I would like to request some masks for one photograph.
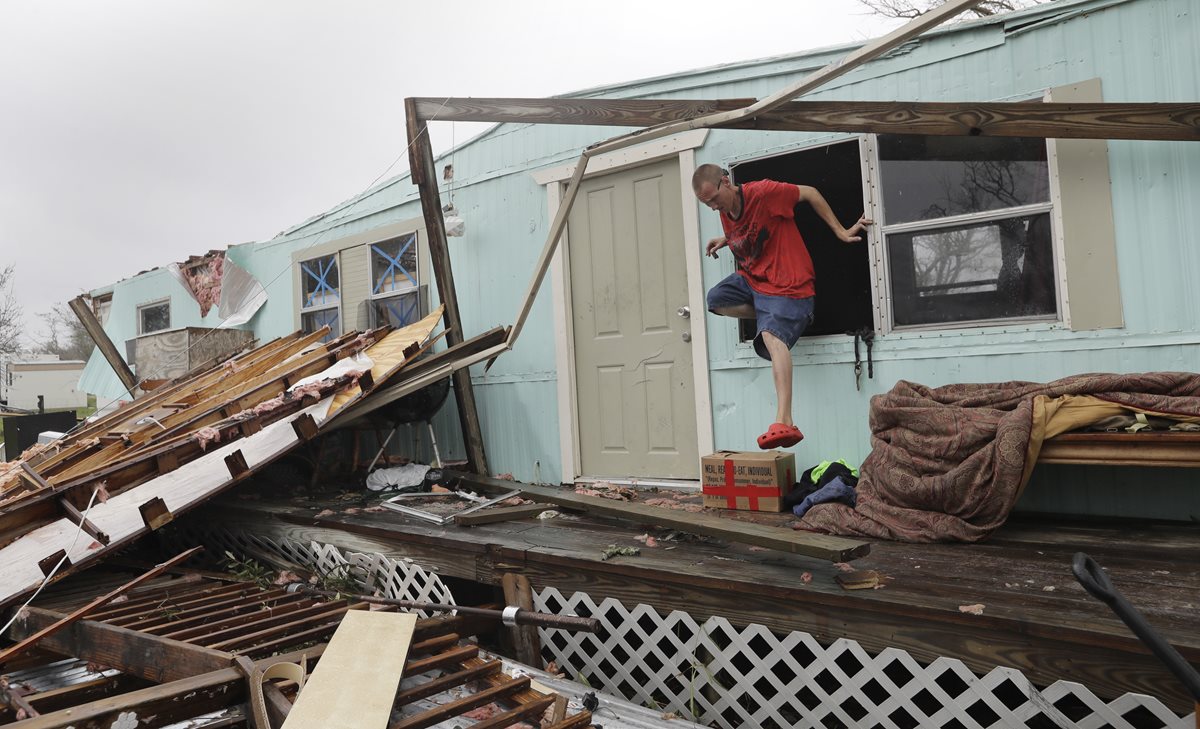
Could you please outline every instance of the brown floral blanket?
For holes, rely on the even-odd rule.
[[[984,384],[959,384],[933,388],[900,380],[889,393],[872,398],[870,412],[872,450],[860,469],[856,507],[823,503],[812,508],[795,528],[829,533],[913,542],[980,541],[1003,524],[1029,478],[1043,440],[1116,414],[1139,412],[1162,415],[1184,421],[1200,422],[1200,373],[1165,372],[1127,375],[1091,374],[1074,376],[1048,383],[1013,382]]]

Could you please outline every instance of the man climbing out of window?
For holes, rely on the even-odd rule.
[[[711,163],[696,168],[692,179],[693,191],[700,202],[719,212],[724,235],[708,241],[705,254],[716,258],[720,248],[730,248],[738,269],[707,292],[707,307],[713,314],[757,320],[754,347],[758,356],[771,361],[777,400],[776,422],[756,440],[761,449],[794,446],[804,438],[792,419],[792,360],[790,350],[814,318],[814,265],[794,220],[794,206],[801,201],[807,202],[843,243],[861,242],[860,232],[873,221],[863,216],[848,229],[842,226],[821,194],[813,187],[765,180],[733,186],[727,171]]]

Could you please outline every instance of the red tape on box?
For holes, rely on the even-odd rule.
[[[735,486],[734,475],[734,463],[732,459],[724,459],[724,465],[725,485],[718,488],[708,487],[707,494],[726,497],[726,507],[735,510],[737,497],[742,496],[749,498],[749,509],[758,510],[759,498],[781,498],[780,488],[776,486],[757,486],[753,485]]]

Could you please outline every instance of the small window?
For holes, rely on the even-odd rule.
[[[390,325],[394,327],[403,327],[421,318],[417,253],[417,235],[412,233],[370,245],[370,262],[372,287],[371,300],[372,321],[374,326]]]
[[[138,331],[140,335],[168,329],[170,325],[170,303],[168,299],[160,302],[139,306],[137,310],[138,316]]]
[[[879,152],[885,238],[891,289],[894,327],[1018,319],[1056,319],[1057,312],[1048,165],[1044,139],[893,136],[879,136]]]
[[[329,341],[340,335],[340,284],[337,253],[300,262],[301,290],[301,329],[306,333],[312,333],[324,326],[329,326],[331,332],[321,341]]]

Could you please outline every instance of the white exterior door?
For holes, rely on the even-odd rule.
[[[692,353],[682,215],[680,174],[677,159],[584,180],[568,221],[570,279],[580,464],[583,476],[695,479],[699,473]]]

